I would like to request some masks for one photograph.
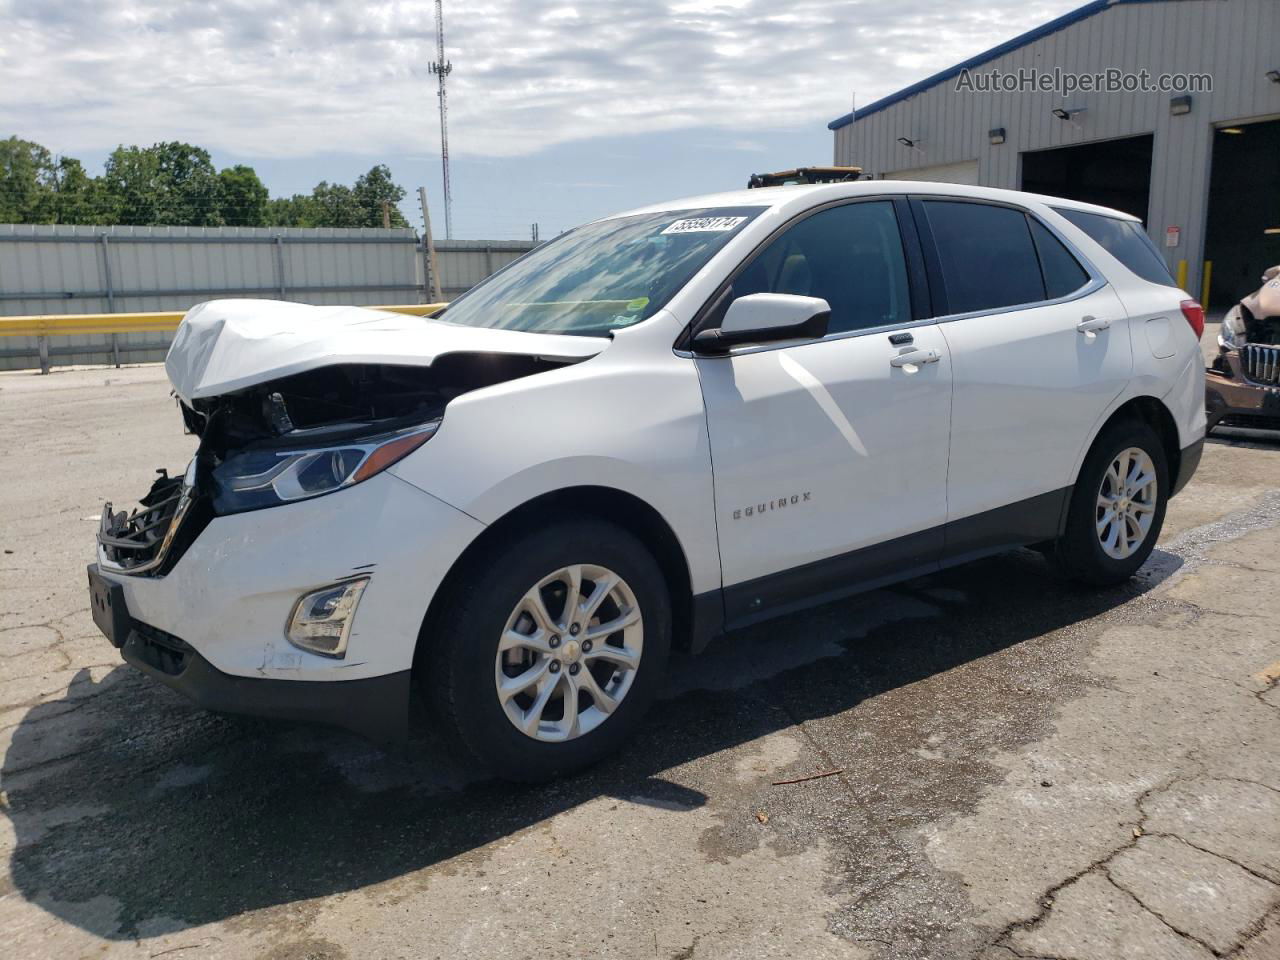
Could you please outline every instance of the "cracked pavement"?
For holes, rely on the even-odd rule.
[[[11,957],[260,957],[282,960],[370,957],[943,958],[947,959],[1280,958],[1280,469],[1280,441],[1235,434],[1210,440],[1199,475],[1171,505],[1162,543],[1139,577],[1122,589],[1091,592],[1059,582],[1038,555],[1022,550],[767,624],[719,642],[700,658],[676,657],[665,695],[630,748],[582,777],[536,788],[479,780],[422,724],[410,745],[385,753],[350,735],[312,727],[205,714],[124,666],[90,621],[83,573],[102,500],[132,502],[158,467],[181,468],[191,451],[158,366],[124,369],[0,374],[0,673],[0,937]],[[773,782],[833,770],[839,774],[792,784]]]

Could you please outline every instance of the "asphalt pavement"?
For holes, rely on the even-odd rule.
[[[717,642],[704,656],[674,658],[668,690],[631,747],[587,774],[549,786],[519,787],[483,780],[458,762],[425,723],[408,745],[386,753],[353,736],[321,728],[207,714],[124,666],[89,618],[84,575],[102,502],[136,500],[157,467],[181,469],[192,450],[159,367],[0,374],[0,939],[7,957],[41,957],[490,958],[1077,958],[1280,958],[1280,440],[1238,433],[1209,440],[1199,475],[1171,505],[1161,544],[1139,577],[1117,590],[1089,591],[1061,582],[1037,553],[1018,551],[767,624]]]

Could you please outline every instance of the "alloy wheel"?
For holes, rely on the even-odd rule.
[[[499,641],[495,665],[495,687],[500,704],[511,723],[525,735],[541,741],[562,742],[585,735],[603,723],[619,707],[634,681],[643,650],[643,618],[633,590],[619,574],[597,564],[573,564],[549,573],[528,589],[509,615]]]
[[[1156,512],[1158,489],[1156,470],[1151,458],[1142,448],[1130,447],[1117,454],[1104,473],[1098,493],[1096,509],[1096,532],[1103,551],[1112,559],[1123,560],[1133,555],[1144,543],[1150,531]]]

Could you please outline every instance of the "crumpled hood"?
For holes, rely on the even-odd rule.
[[[1256,319],[1263,319],[1273,317],[1280,317],[1280,266],[1269,268],[1264,275],[1264,285],[1253,294],[1241,300],[1244,305]]]
[[[602,351],[610,341],[604,338],[531,333],[464,326],[407,315],[350,306],[325,307],[270,300],[232,299],[199,303],[186,313],[165,359],[166,372],[177,394],[186,401],[216,396],[321,367],[345,363],[428,366],[441,355],[460,352],[535,356],[569,361],[585,359]]]

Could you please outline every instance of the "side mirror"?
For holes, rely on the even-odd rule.
[[[820,338],[826,334],[830,319],[830,306],[825,299],[790,294],[758,293],[736,298],[730,305],[719,329],[703,330],[693,338],[694,350],[704,353],[722,353],[736,345]]]

